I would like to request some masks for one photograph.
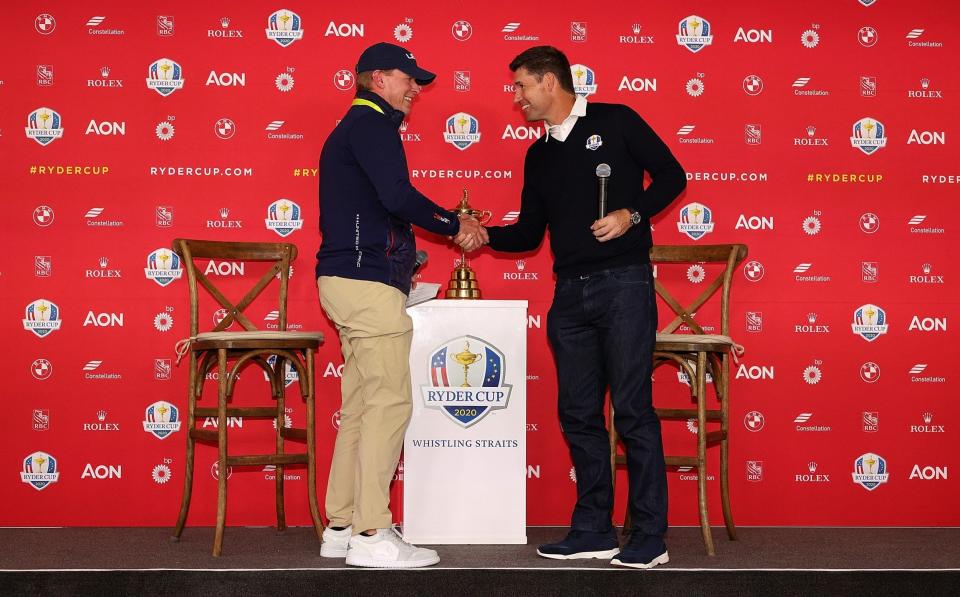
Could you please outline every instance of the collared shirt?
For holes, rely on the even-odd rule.
[[[545,142],[548,142],[550,137],[562,142],[566,139],[576,123],[578,118],[586,115],[587,101],[585,97],[578,95],[570,113],[563,122],[557,125],[551,125],[544,120],[544,124],[546,131]]]

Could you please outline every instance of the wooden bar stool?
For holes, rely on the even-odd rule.
[[[691,397],[696,403],[696,408],[656,408],[656,413],[661,420],[685,421],[695,418],[697,422],[696,455],[667,455],[664,460],[668,466],[696,466],[698,473],[698,511],[702,536],[708,555],[716,555],[708,517],[706,451],[708,446],[720,444],[720,478],[722,511],[728,537],[737,540],[730,503],[728,473],[729,442],[728,431],[730,356],[742,352],[742,347],[734,343],[729,334],[729,299],[733,273],[747,255],[747,246],[740,244],[723,245],[679,246],[654,246],[650,251],[650,262],[655,265],[686,263],[697,264],[724,263],[724,269],[704,287],[703,291],[685,308],[658,279],[654,280],[656,293],[675,313],[673,320],[657,333],[653,356],[653,369],[670,362],[686,374],[690,384]],[[719,289],[720,293],[720,334],[707,334],[695,318],[696,313]],[[611,406],[609,431],[614,478],[617,464],[626,464],[624,456],[617,454],[617,433],[612,423],[613,413]],[[719,408],[707,408],[707,375],[712,378],[712,384]],[[675,333],[683,323],[689,327],[691,333]],[[708,430],[708,423],[719,423],[719,429]],[[629,504],[624,527],[630,527]]]
[[[306,465],[308,474],[308,502],[318,540],[322,537],[323,526],[318,510],[316,488],[314,415],[315,399],[314,356],[324,338],[318,332],[287,332],[287,295],[290,264],[297,254],[296,246],[286,243],[225,242],[177,239],[172,247],[181,257],[187,273],[191,312],[190,338],[178,343],[178,356],[189,356],[186,463],[181,507],[172,540],[179,540],[185,524],[190,504],[193,479],[195,445],[196,441],[215,443],[218,449],[218,484],[216,529],[213,550],[214,557],[221,554],[225,522],[228,466],[276,465],[276,505],[278,530],[286,529],[284,506],[284,467],[288,465]],[[195,263],[196,259],[268,262],[273,265],[237,303],[228,300]],[[232,455],[228,453],[228,417],[266,418],[275,420],[276,442],[274,451],[268,454]],[[264,406],[229,406],[240,371],[252,363],[264,369],[270,384],[272,404]],[[279,282],[278,331],[260,331],[243,312],[274,279]],[[300,392],[306,404],[306,428],[288,428],[285,423],[285,372],[287,362],[299,376]],[[199,332],[198,301],[198,283],[226,310],[226,316],[209,332]],[[198,407],[206,374],[213,371],[218,373],[217,407]],[[195,428],[197,417],[217,417],[217,431]],[[285,454],[285,440],[306,442],[306,453]],[[235,323],[239,324],[244,331],[226,331]],[[276,357],[273,365],[267,360],[272,356]]]

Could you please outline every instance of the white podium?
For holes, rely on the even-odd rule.
[[[526,544],[526,365],[527,301],[505,300],[433,300],[407,309],[414,322],[411,362],[414,413],[404,440],[404,462],[403,535],[408,542],[430,544]]]

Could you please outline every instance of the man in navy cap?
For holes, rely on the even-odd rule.
[[[413,324],[404,307],[411,284],[416,250],[412,224],[446,237],[461,234],[479,243],[480,225],[472,218],[462,219],[431,201],[411,185],[398,129],[425,84],[432,82],[436,75],[418,66],[414,55],[402,47],[380,42],[363,51],[357,65],[357,93],[350,108],[324,144],[320,159],[320,223],[322,238],[316,270],[321,305],[338,330],[344,359],[340,420],[326,496],[326,511],[330,526],[323,532],[322,557],[345,557],[348,565],[384,568],[409,568],[433,565],[440,561],[436,552],[405,543],[393,529],[388,495],[412,409],[409,355]]]

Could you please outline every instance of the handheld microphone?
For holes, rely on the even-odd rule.
[[[598,219],[604,218],[607,214],[607,187],[609,178],[611,174],[611,167],[605,163],[600,163],[596,169],[596,175],[598,178],[599,189],[598,194],[598,202],[599,214]]]
[[[428,255],[426,251],[422,250],[417,250],[415,256],[415,261],[411,275],[411,277],[415,277],[420,269],[425,265],[428,260]]]

